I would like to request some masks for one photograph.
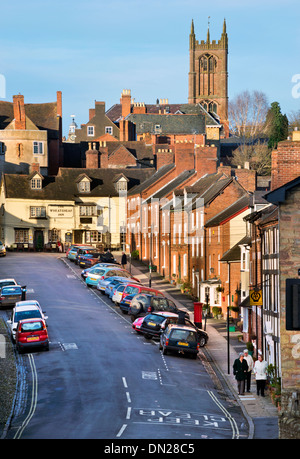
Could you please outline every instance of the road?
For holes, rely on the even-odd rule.
[[[13,277],[28,288],[27,299],[37,299],[48,316],[48,329],[50,340],[50,351],[35,351],[18,357],[22,382],[22,390],[7,438],[36,439],[183,439],[188,440],[204,438],[217,439],[248,438],[248,426],[239,406],[215,385],[202,351],[196,361],[187,357],[175,355],[164,356],[159,350],[157,341],[147,340],[133,331],[130,320],[110,300],[93,289],[88,289],[80,278],[80,269],[60,254],[30,253],[8,253],[7,257],[0,262],[0,278]],[[10,311],[0,311],[7,319]]]

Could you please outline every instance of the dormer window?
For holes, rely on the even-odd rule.
[[[41,178],[36,177],[31,179],[31,189],[41,189],[42,187],[42,182]]]
[[[80,192],[90,192],[90,182],[88,181],[82,181],[78,183],[78,188]]]
[[[42,188],[42,184],[43,176],[38,172],[33,172],[30,176],[29,178],[30,182],[30,186],[32,190],[41,190]]]
[[[127,181],[125,180],[119,180],[116,185],[117,187],[117,191],[119,192],[123,191],[127,191]]]
[[[91,180],[86,174],[82,174],[76,179],[78,191],[81,193],[89,193],[91,190]]]
[[[127,192],[129,179],[123,174],[119,174],[114,180],[115,187],[117,192],[120,193],[122,193]]]

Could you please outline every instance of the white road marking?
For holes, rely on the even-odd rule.
[[[123,433],[127,426],[127,424],[123,424],[123,425],[117,435],[117,437],[120,437]]]
[[[122,377],[123,384],[125,388],[128,388],[127,382],[125,377]]]

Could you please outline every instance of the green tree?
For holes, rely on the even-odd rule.
[[[268,143],[268,147],[271,149],[277,148],[278,142],[286,139],[288,135],[288,120],[287,116],[282,114],[281,111],[280,104],[277,102],[273,102],[267,114],[266,121],[266,129],[269,139]]]

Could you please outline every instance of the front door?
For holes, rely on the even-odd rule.
[[[42,251],[44,247],[44,235],[42,230],[35,230],[34,235],[34,246],[35,250],[40,251]]]

